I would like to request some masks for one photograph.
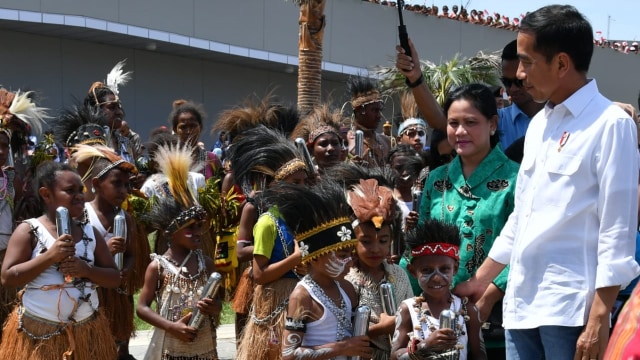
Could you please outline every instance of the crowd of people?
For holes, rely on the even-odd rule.
[[[527,14],[519,24],[518,38],[504,46],[501,61],[502,81],[511,103],[500,108],[494,90],[482,84],[467,84],[452,90],[440,105],[424,82],[417,50],[410,41],[410,54],[398,45],[396,67],[406,78],[407,91],[402,97],[402,116],[392,137],[393,123],[382,124],[384,99],[375,79],[352,75],[346,84],[348,114],[328,102],[303,115],[269,95],[261,99],[250,98],[219,114],[211,129],[220,136],[209,152],[199,138],[207,122],[202,104],[180,99],[173,102],[167,125],[154,129],[146,143],[128,126],[118,91],[128,77],[122,62],[106,77],[117,81],[92,83],[82,103],[62,110],[58,116],[48,116],[31,94],[0,89],[0,158],[2,185],[0,202],[1,318],[0,359],[132,359],[127,343],[134,333],[134,314],[155,328],[145,359],[217,359],[216,336],[223,301],[229,300],[236,316],[237,359],[457,359],[626,359],[639,354],[634,315],[639,290],[617,294],[640,275],[638,261],[638,129],[632,105],[612,103],[599,93],[595,80],[586,77],[594,47],[591,26],[574,7],[551,5]],[[32,153],[27,150],[29,137],[47,130]],[[629,299],[610,340],[611,319]]]
[[[435,5],[430,6],[414,4],[404,4],[404,10],[409,11],[426,16],[433,16],[439,18],[455,20],[469,23],[499,28],[514,31],[518,31],[520,22],[526,14],[511,17],[495,12],[491,13],[488,9],[480,10],[476,9],[468,10],[464,6],[453,5],[450,7],[444,4],[441,9]],[[599,47],[604,48],[609,48],[622,53],[629,54],[640,54],[640,47],[637,41],[613,40],[607,39],[603,37],[601,31],[596,31],[594,39],[594,44]],[[378,0],[362,0],[369,2],[385,6],[396,7],[398,3],[394,1]]]

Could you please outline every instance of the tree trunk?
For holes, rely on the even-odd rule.
[[[298,109],[302,117],[311,112],[315,106],[319,105],[321,100],[322,62],[322,50],[323,34],[325,23],[324,6],[325,8],[325,0],[300,1],[299,36],[299,57],[298,80]]]

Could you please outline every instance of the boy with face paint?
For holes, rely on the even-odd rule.
[[[451,355],[456,359],[487,359],[480,330],[480,320],[475,306],[468,304],[468,298],[460,298],[451,293],[453,278],[458,269],[460,237],[457,226],[433,219],[427,219],[405,235],[406,247],[410,254],[409,270],[417,278],[422,291],[422,295],[402,301],[396,316],[396,329],[392,341],[391,360],[403,360],[429,358],[433,355]],[[452,320],[453,328],[441,328],[439,319],[443,310],[451,310],[455,315]]]
[[[352,314],[357,302],[357,296],[353,287],[348,281],[344,280],[344,275],[351,261],[351,254],[357,241],[351,222],[351,209],[347,203],[344,190],[340,184],[327,180],[323,180],[310,188],[293,184],[279,183],[266,190],[264,195],[267,200],[273,199],[281,214],[291,228],[296,230],[296,241],[300,251],[302,264],[308,265],[308,274],[299,281],[288,300],[285,328],[282,338],[282,360],[315,359],[331,359],[346,360],[348,356],[370,359],[372,353],[368,336],[352,336]]]

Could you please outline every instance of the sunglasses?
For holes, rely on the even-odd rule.
[[[519,79],[515,78],[510,78],[502,77],[501,80],[504,85],[507,89],[514,85],[517,87],[521,88],[523,85],[523,81]]]
[[[416,136],[422,137],[425,136],[426,132],[422,130],[410,129],[409,129],[404,132],[404,135],[409,136],[407,137],[412,138]]]

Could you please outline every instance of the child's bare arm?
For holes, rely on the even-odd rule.
[[[33,239],[30,225],[26,223],[21,223],[15,230],[11,236],[3,263],[2,264],[1,278],[3,287],[14,288],[23,286],[34,279],[47,268],[53,264],[75,254],[75,247],[73,241],[64,241],[72,239],[70,235],[65,235],[57,240],[49,250],[37,257],[31,258],[33,247]]]
[[[406,304],[402,303],[399,308],[399,310],[396,315],[396,326],[392,341],[391,360],[402,360],[409,359],[407,352],[407,348],[409,340],[409,333],[413,332],[410,311]]]
[[[486,360],[487,356],[483,340],[481,336],[481,323],[479,313],[474,304],[468,304],[467,309],[470,319],[467,323],[468,342],[467,346],[469,351],[469,360]]]
[[[313,306],[313,301],[311,297],[305,289],[301,287],[297,287],[290,296],[287,313],[287,318],[283,335],[283,360],[301,360],[308,359],[319,360],[330,359],[340,355],[347,356],[359,356],[365,359],[370,359],[372,352],[369,342],[369,336],[363,336],[348,338],[341,341],[328,343],[323,345],[311,347],[303,347],[302,344],[306,330],[306,322],[322,317],[322,313],[316,314],[313,312],[318,308]]]
[[[144,284],[140,294],[136,312],[139,317],[146,322],[156,327],[164,330],[171,334],[183,342],[190,342],[194,340],[197,334],[197,329],[187,326],[187,324],[192,315],[191,312],[176,322],[171,321],[162,317],[151,308],[151,305],[155,299],[156,290],[159,278],[157,261],[152,261],[148,266],[146,271]]]

